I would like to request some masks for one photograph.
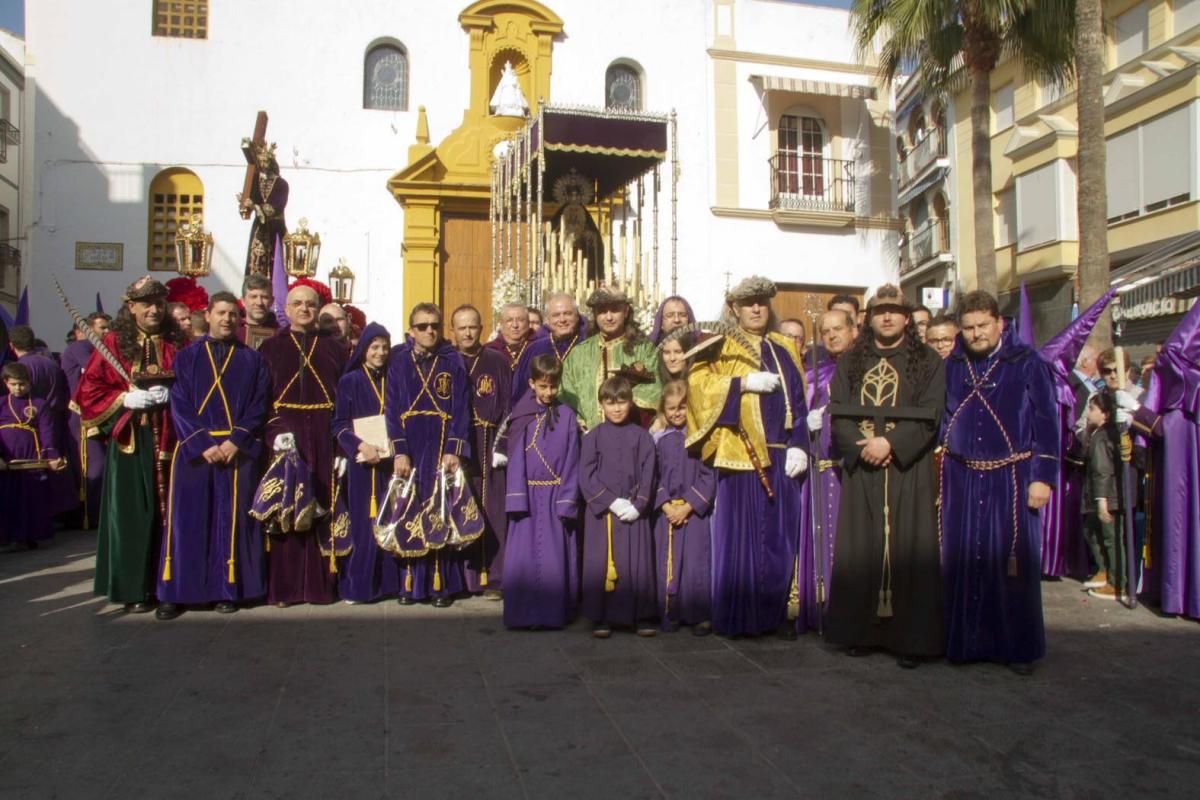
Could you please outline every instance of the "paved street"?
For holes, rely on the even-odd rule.
[[[906,672],[884,655],[852,660],[809,637],[798,642],[697,639],[685,632],[643,641],[629,634],[595,642],[581,625],[565,632],[508,633],[501,626],[499,605],[475,599],[444,610],[396,605],[258,608],[227,616],[195,611],[167,624],[147,615],[129,616],[91,596],[93,535],[70,532],[36,552],[0,555],[3,680],[0,684],[0,797],[129,798],[452,798],[831,797],[1193,797],[1200,780],[1200,625],[1087,598],[1073,582],[1045,584],[1049,655],[1033,678],[1021,679],[1001,667],[930,665]]]

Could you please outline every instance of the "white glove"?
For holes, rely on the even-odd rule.
[[[789,478],[797,478],[807,470],[808,464],[808,456],[802,449],[795,447],[790,447],[786,450],[785,473]]]
[[[1124,408],[1118,405],[1115,411],[1115,420],[1118,426],[1123,428],[1128,426],[1132,420],[1132,414]]]
[[[344,476],[347,466],[347,459],[343,456],[339,456],[335,458],[333,466],[335,477],[339,479]],[[287,436],[291,434],[283,434]]]
[[[500,450],[494,450],[492,458],[492,469],[498,469],[506,467],[508,460],[507,455]]]
[[[273,445],[274,452],[281,452],[293,449],[295,448],[295,442],[294,435],[290,433],[281,433],[276,436]]]
[[[154,404],[159,405],[166,404],[169,399],[169,391],[166,386],[156,385],[149,388],[148,393],[150,394]]]
[[[807,427],[810,432],[816,432],[822,429],[823,425],[823,415],[826,407],[813,408],[807,415]]]
[[[616,498],[610,505],[609,510],[622,521],[627,522],[631,522],[637,520],[639,515],[636,509],[630,501],[624,498]]]
[[[155,404],[152,393],[148,390],[130,389],[125,395],[123,402],[124,407],[133,410],[144,410],[149,408]]]
[[[742,379],[742,386],[743,390],[754,393],[770,393],[779,389],[781,382],[780,376],[776,374],[768,372],[751,372]]]
[[[622,522],[628,523],[632,523],[640,518],[640,514],[636,508],[630,502],[627,508],[617,515]]]
[[[1128,412],[1135,412],[1140,409],[1141,405],[1132,392],[1125,390],[1117,390],[1114,394],[1115,404],[1119,409],[1123,409]]]

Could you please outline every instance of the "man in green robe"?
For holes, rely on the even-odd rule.
[[[600,384],[613,374],[622,373],[634,383],[633,400],[644,428],[652,420],[657,408],[661,387],[657,376],[655,348],[638,327],[633,318],[631,305],[623,290],[602,286],[594,291],[586,302],[593,315],[591,327],[596,333],[572,349],[563,363],[563,374],[560,399],[574,410],[583,425],[589,429],[602,422],[603,416],[597,395]]]

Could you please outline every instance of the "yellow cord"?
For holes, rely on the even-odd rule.
[[[231,520],[230,543],[230,556],[228,560],[228,583],[233,584],[236,582],[235,566],[235,541],[236,527],[238,515],[237,492],[237,470],[235,465],[232,474],[232,505]]]
[[[618,578],[615,563],[613,557],[612,532],[612,514],[610,511],[606,516],[607,542],[607,570],[605,584],[605,592],[611,592],[615,591],[615,585]]]

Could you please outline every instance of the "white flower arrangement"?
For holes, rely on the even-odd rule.
[[[500,311],[506,304],[515,303],[524,303],[523,290],[519,277],[512,269],[501,271],[497,276],[492,293],[492,314],[494,319],[499,319]]]

